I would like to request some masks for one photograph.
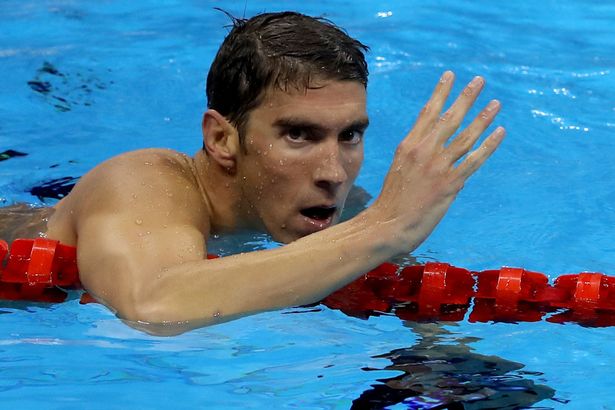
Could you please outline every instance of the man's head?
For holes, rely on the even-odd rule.
[[[208,107],[217,111],[236,127],[243,142],[249,112],[260,105],[269,90],[306,90],[314,86],[314,81],[347,80],[360,82],[366,88],[368,71],[363,52],[367,50],[366,46],[349,36],[328,20],[306,16],[295,12],[261,14],[246,20],[234,19],[232,29],[222,44],[210,69],[207,80]]]
[[[209,108],[203,118],[204,152],[199,154],[215,167],[209,169],[207,174],[220,192],[213,206],[231,206],[234,221],[228,224],[266,231],[279,242],[289,242],[333,225],[338,221],[351,187],[357,176],[363,160],[363,135],[368,125],[366,101],[367,68],[363,53],[367,48],[327,21],[289,12],[260,15],[248,20],[236,20],[234,27],[222,45],[209,73],[207,87]]]

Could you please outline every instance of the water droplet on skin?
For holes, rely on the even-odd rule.
[[[216,311],[213,315],[214,318],[219,318],[221,315],[222,314],[218,311]]]
[[[150,166],[154,165],[153,164],[152,162],[147,161],[143,164]]]
[[[136,219],[135,222],[137,225],[142,225],[143,222],[142,219]]]
[[[135,193],[133,193],[132,196],[133,199],[137,199],[137,194]]]

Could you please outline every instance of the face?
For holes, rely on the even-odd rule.
[[[262,104],[251,112],[245,128],[244,143],[245,149],[241,150],[237,162],[237,175],[242,191],[242,212],[249,225],[269,232],[275,240],[286,243],[326,228],[338,221],[349,191],[358,174],[363,158],[363,135],[368,124],[366,109],[366,93],[363,85],[353,81],[331,81],[315,84],[318,88],[291,91],[273,90],[269,91]]]

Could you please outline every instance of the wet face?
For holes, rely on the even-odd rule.
[[[366,93],[363,85],[353,81],[332,81],[315,84],[318,88],[285,91],[272,89],[265,98],[262,104],[251,112],[245,129],[244,142],[245,149],[241,150],[237,163],[237,174],[243,197],[242,212],[250,225],[268,231],[276,241],[287,243],[330,226],[338,221],[349,191],[359,171],[363,158],[363,135],[368,123],[366,108]]]

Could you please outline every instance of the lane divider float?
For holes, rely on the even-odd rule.
[[[390,262],[381,265],[325,298],[321,303],[332,309],[338,309],[349,315],[366,318],[383,314],[394,314],[403,320],[422,321],[462,321],[469,312],[468,321],[473,322],[501,321],[505,322],[538,321],[543,319],[556,323],[574,322],[586,326],[615,326],[615,278],[598,272],[560,275],[551,285],[546,274],[512,267],[476,272],[438,262],[429,262],[423,265],[401,267]],[[0,240],[0,299],[58,303],[66,300],[66,289],[81,289],[76,260],[76,248],[45,238],[32,239],[16,239],[10,249],[5,241]],[[95,300],[84,292],[80,303],[88,303]]]

